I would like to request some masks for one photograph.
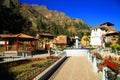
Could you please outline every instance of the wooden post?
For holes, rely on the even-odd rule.
[[[32,41],[30,41],[30,51],[32,51],[33,50]]]
[[[18,47],[19,43],[18,45],[18,39],[16,39],[16,51],[18,51]]]
[[[5,40],[4,43],[4,51],[7,51],[7,40]]]

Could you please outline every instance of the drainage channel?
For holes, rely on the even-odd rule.
[[[67,57],[64,61],[54,72],[47,80],[53,80],[58,73],[67,61],[69,57]]]

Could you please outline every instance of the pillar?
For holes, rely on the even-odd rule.
[[[7,51],[7,40],[5,40],[4,43],[4,51]]]
[[[106,75],[107,67],[103,67],[103,71],[101,72],[103,72],[102,76],[102,80],[106,80],[106,77],[107,73]]]
[[[94,57],[93,62],[93,66],[94,72],[98,72],[97,64],[96,57]]]
[[[16,51],[18,51],[18,38],[16,41]]]
[[[75,48],[78,48],[78,36],[75,36],[75,40],[76,38],[75,43]]]
[[[30,41],[30,50],[31,52],[33,48],[32,45],[32,41]]]

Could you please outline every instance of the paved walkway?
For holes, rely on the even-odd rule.
[[[93,72],[92,64],[89,62],[86,55],[82,55],[80,56],[73,56],[68,58],[62,66],[56,73],[54,76],[53,75],[51,79],[48,80],[101,80],[101,75],[97,73]]]

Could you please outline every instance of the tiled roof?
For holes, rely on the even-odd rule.
[[[21,33],[19,34],[10,35],[6,36],[2,36],[2,38],[7,39],[14,39],[15,38],[27,40],[27,39],[30,40],[37,40],[37,39],[31,36],[24,34]]]
[[[16,34],[11,36],[11,37],[15,37],[24,38],[35,38],[33,37],[25,34],[19,33],[21,34]]]
[[[101,24],[103,25],[99,25],[92,28],[93,29],[99,28],[102,29],[107,30],[107,32],[114,31],[116,31],[114,27],[113,26],[109,26],[105,24]]]

